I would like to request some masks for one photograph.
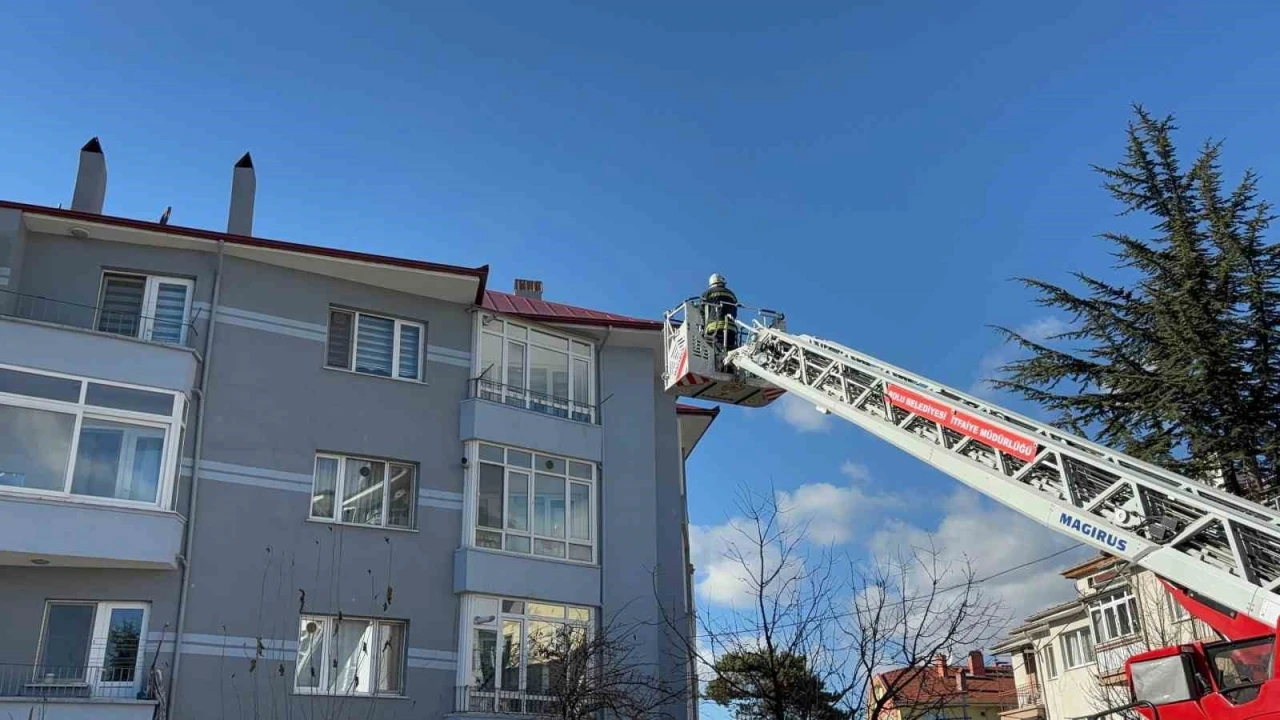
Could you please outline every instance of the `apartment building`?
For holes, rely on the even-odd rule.
[[[226,233],[103,215],[108,173],[96,138],[82,149],[70,210],[0,201],[0,609],[0,716],[112,718],[375,717],[384,718],[499,717],[540,712],[554,699],[554,669],[539,648],[560,632],[594,634],[607,625],[627,628],[639,665],[668,688],[687,686],[687,665],[670,628],[688,627],[692,610],[683,463],[715,417],[712,410],[678,405],[661,391],[661,323],[542,300],[540,282],[522,282],[512,294],[487,289],[488,271],[255,238],[252,231],[256,172],[247,153],[234,168]],[[677,718],[694,713],[688,693],[669,701]]]
[[[1066,720],[1085,716],[1130,702],[1123,663],[1134,654],[1161,647],[1200,640],[1218,640],[1217,634],[1207,625],[1191,616],[1166,590],[1151,571],[1137,571],[1105,553],[1063,571],[1062,576],[1074,582],[1077,598],[1031,615],[992,650],[1010,655],[1017,689],[1017,707],[1001,714],[1008,720]]]
[[[880,673],[873,677],[869,691],[876,700],[892,695],[883,705],[877,720],[996,720],[1002,711],[1013,706],[1014,684],[1011,667],[1001,664],[987,665],[982,651],[970,651],[963,664],[951,665],[945,657],[939,656],[926,668],[899,668]]]

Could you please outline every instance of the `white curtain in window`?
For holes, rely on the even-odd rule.
[[[330,644],[332,648],[331,659],[337,663],[330,666],[329,690],[339,693],[368,693],[373,681],[371,676],[372,658],[375,650],[372,622],[367,620],[342,620],[332,638]]]
[[[358,321],[355,369],[361,372],[390,377],[392,373],[393,362],[395,322],[390,319],[364,315],[360,315]]]
[[[319,688],[321,680],[324,660],[321,653],[324,643],[324,626],[322,622],[308,618],[303,618],[300,624],[298,653],[295,670],[295,685],[300,688]]]

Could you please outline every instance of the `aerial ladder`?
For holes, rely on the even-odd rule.
[[[1125,667],[1135,711],[1152,720],[1280,718],[1280,652],[1276,652],[1276,629],[1280,616],[1280,513],[1032,419],[829,340],[788,332],[783,314],[760,309],[749,325],[735,312],[736,337],[730,341],[705,334],[707,308],[695,297],[666,313],[664,322],[665,388],[670,395],[762,408],[788,392],[813,405],[818,412],[839,416],[1000,503],[1064,535],[1156,574],[1179,603],[1218,633],[1224,640],[1155,649],[1129,657]]]

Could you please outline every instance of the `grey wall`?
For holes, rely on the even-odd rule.
[[[14,304],[14,293],[20,279],[25,247],[25,231],[22,225],[21,211],[0,208],[0,314],[11,312]]]
[[[599,425],[576,422],[534,411],[480,399],[463,402],[460,419],[462,440],[482,440],[515,447],[535,449],[568,457],[597,462],[601,461],[602,443],[602,431]]]

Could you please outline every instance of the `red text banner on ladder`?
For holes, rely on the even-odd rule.
[[[972,415],[952,408],[938,401],[892,384],[886,384],[885,395],[890,404],[933,421],[957,433],[980,441],[1025,461],[1032,461],[1036,458],[1037,445],[1035,441],[1000,428]]]

